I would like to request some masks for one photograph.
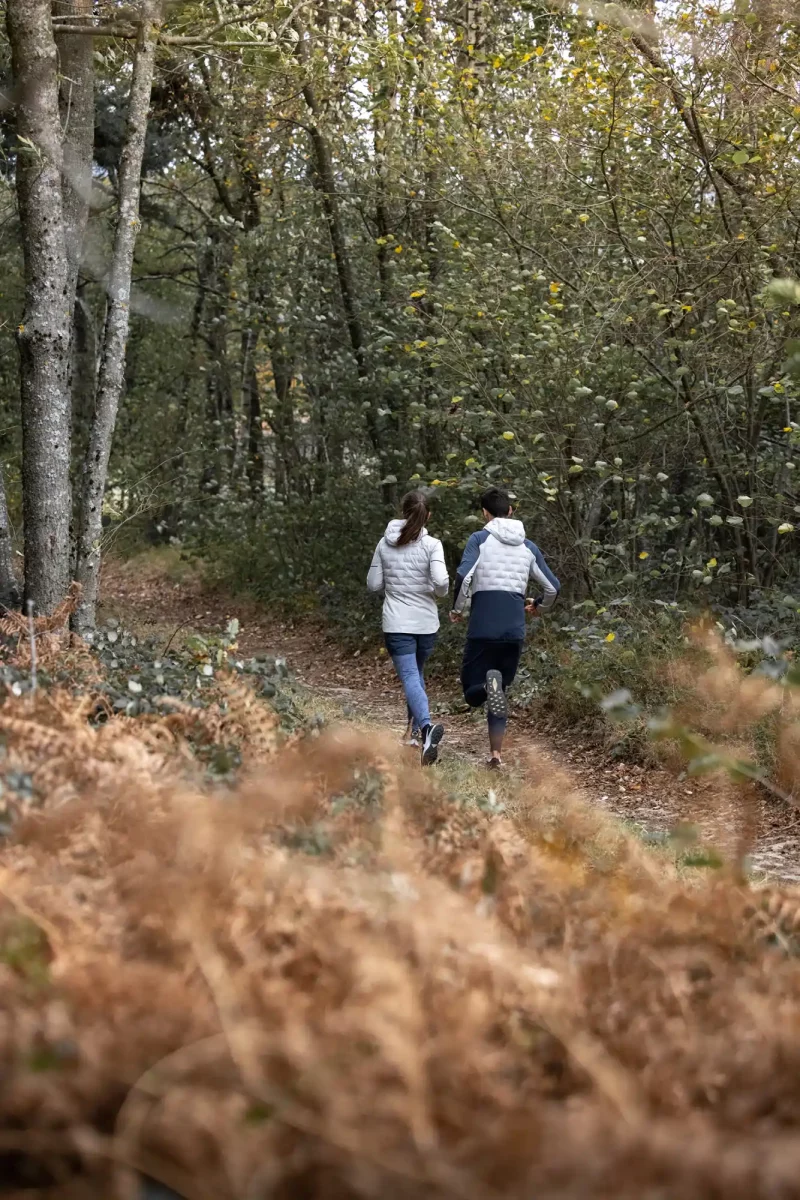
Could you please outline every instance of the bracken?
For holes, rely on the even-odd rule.
[[[342,728],[282,741],[273,714],[235,681],[218,707],[88,725],[91,701],[62,691],[6,699],[0,724],[13,764],[33,775],[42,807],[25,815],[0,856],[0,1173],[9,1186],[64,1200],[140,1196],[142,1177],[158,1180],[188,1200],[510,1197],[757,1198],[800,1196],[800,959],[796,958],[800,892],[742,885],[735,870],[684,875],[580,800],[569,777],[531,760],[528,778],[504,817],[486,813],[445,794],[432,777],[404,764],[393,742]],[[184,739],[200,721],[242,740],[244,765],[235,788],[206,786]]]

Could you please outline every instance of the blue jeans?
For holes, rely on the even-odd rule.
[[[425,688],[424,675],[424,666],[434,649],[437,638],[437,634],[422,634],[384,633],[386,648],[391,657],[405,694],[407,703],[408,717],[414,732],[418,732],[431,723],[429,704]]]

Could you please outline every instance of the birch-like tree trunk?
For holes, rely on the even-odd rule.
[[[110,454],[120,399],[124,384],[127,340],[129,331],[131,282],[135,247],[138,233],[141,175],[154,73],[157,37],[161,19],[161,3],[157,0],[142,0],[130,91],[125,145],[122,153],[119,177],[119,203],[113,252],[109,275],[107,312],[101,354],[96,401],[85,470],[77,548],[77,578],[82,586],[81,602],[75,616],[75,626],[81,632],[94,627],[101,556],[102,511]]]
[[[91,198],[95,111],[94,82],[94,48],[92,35],[60,34],[56,28],[56,41],[60,79],[60,106],[63,140],[62,200],[68,271],[67,292],[71,308],[74,304]],[[75,25],[92,18],[92,0],[55,0],[53,7],[54,14],[67,18]]]
[[[23,508],[25,547],[25,595],[40,613],[50,612],[63,598],[69,586],[70,466],[70,406],[67,386],[70,336],[70,304],[68,294],[68,268],[62,208],[62,155],[57,56],[51,21],[50,0],[7,0],[6,13],[15,85],[17,146],[16,179],[25,268],[25,306],[19,330],[23,457]]]

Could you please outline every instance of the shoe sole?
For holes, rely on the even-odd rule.
[[[508,709],[506,697],[503,687],[501,672],[492,670],[487,673],[486,679],[487,705],[490,713],[495,717],[504,718],[508,716]]]
[[[445,731],[443,725],[439,724],[432,728],[430,736],[430,740],[423,750],[422,757],[422,766],[428,766],[432,765],[438,760],[439,746],[444,736]]]

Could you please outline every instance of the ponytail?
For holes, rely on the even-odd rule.
[[[418,540],[421,534],[429,515],[429,510],[426,496],[420,491],[413,491],[404,496],[401,503],[401,511],[405,524],[396,543],[397,547],[402,547]]]

